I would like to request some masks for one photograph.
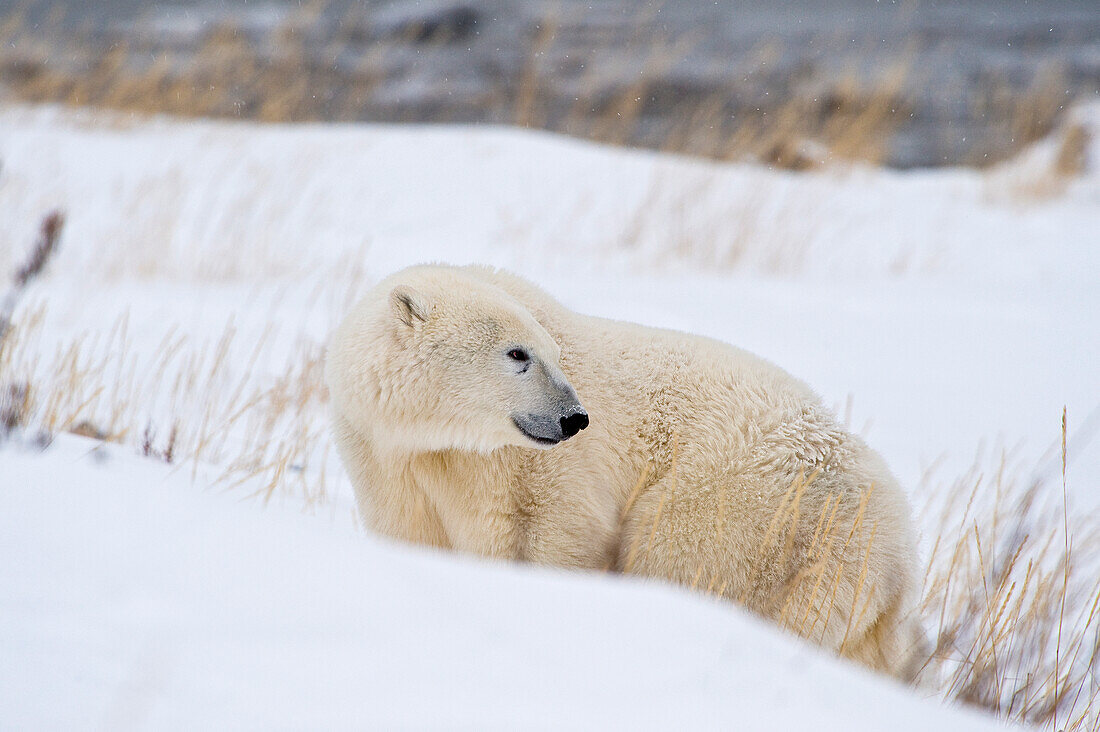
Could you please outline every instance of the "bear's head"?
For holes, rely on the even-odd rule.
[[[329,349],[327,376],[335,407],[341,416],[378,446],[407,451],[456,449],[486,452],[508,445],[548,448],[573,436],[588,425],[588,416],[559,365],[560,346],[519,302],[496,286],[449,268],[424,267],[406,270],[377,285],[336,331]]]

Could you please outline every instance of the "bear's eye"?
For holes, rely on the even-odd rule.
[[[518,362],[527,362],[530,358],[527,352],[522,349],[517,348],[511,350],[507,353],[508,357]]]

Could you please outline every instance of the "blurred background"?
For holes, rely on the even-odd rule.
[[[970,0],[966,2],[842,0],[773,3],[609,0],[316,0],[212,0],[60,2],[56,0],[0,0],[0,99],[90,105],[138,111],[282,122],[324,121],[471,122],[542,128],[600,141],[723,159],[751,159],[790,169],[812,167],[835,158],[862,160],[899,168],[996,164],[1052,130],[1071,103],[1100,94],[1100,4],[1087,0]]]

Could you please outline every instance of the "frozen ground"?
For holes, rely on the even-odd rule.
[[[60,253],[20,304],[17,350],[4,378],[28,378],[73,401],[54,410],[55,426],[127,427],[122,444],[96,451],[95,443],[66,435],[40,455],[18,440],[0,449],[0,608],[5,655],[0,659],[0,717],[56,728],[87,720],[182,727],[228,719],[244,726],[344,726],[392,721],[407,709],[412,721],[505,726],[517,720],[637,722],[657,726],[673,719],[717,726],[974,729],[980,722],[816,654],[727,608],[668,589],[610,579],[495,566],[386,545],[354,531],[347,486],[325,444],[322,395],[277,424],[310,432],[283,467],[310,487],[310,516],[300,516],[301,498],[278,489],[269,505],[239,499],[264,489],[271,468],[233,471],[237,445],[247,445],[257,423],[224,422],[235,387],[267,389],[319,346],[354,294],[400,265],[427,260],[489,262],[523,272],[579,311],[710,334],[762,354],[811,384],[881,451],[921,505],[931,484],[952,479],[973,463],[980,445],[1007,447],[1012,461],[1051,474],[1063,404],[1069,412],[1069,494],[1074,513],[1089,514],[1100,496],[1100,439],[1089,440],[1100,402],[1095,314],[1100,312],[1100,152],[1092,145],[1084,174],[1064,180],[1051,171],[1056,139],[997,169],[899,173],[859,168],[799,175],[686,161],[503,129],[447,127],[278,127],[130,119],[98,113],[8,107],[0,115],[0,272],[14,269],[47,211],[61,208],[67,217]],[[145,424],[156,426],[160,449],[172,421],[180,421],[182,467],[135,456]],[[1084,127],[1100,133],[1096,108],[1077,110]],[[210,354],[229,331],[228,357],[210,365]],[[76,344],[85,362],[65,372],[65,354]]]

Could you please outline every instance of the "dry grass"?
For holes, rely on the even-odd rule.
[[[1089,164],[1088,156],[1093,137],[1089,127],[1079,119],[1070,118],[1050,134],[1047,140],[1031,149],[1017,159],[1001,166],[994,167],[985,176],[986,194],[991,200],[1016,205],[1025,205],[1046,202],[1063,195],[1069,186],[1079,179],[1087,171]]]
[[[56,433],[67,432],[132,447],[140,454],[179,466],[227,488],[247,483],[266,501],[276,495],[297,495],[308,507],[323,502],[328,494],[327,392],[323,383],[323,347],[317,340],[299,335],[293,344],[276,344],[272,328],[239,330],[231,317],[220,331],[197,337],[175,323],[144,324],[140,340],[132,337],[129,313],[120,313],[108,329],[58,336],[49,322],[47,306],[41,302],[19,302],[28,283],[36,278],[54,250],[62,219],[57,213],[44,220],[42,233],[6,300],[9,304],[0,338],[0,439],[22,432],[45,444]],[[347,310],[360,287],[363,270],[340,261],[314,279],[302,276],[293,281],[310,303],[326,303],[333,320]],[[272,311],[264,321],[277,324],[282,314]]]
[[[461,101],[449,96],[444,78],[439,80],[438,100],[411,107],[385,99],[380,90],[405,72],[389,58],[415,47],[417,53],[443,52],[455,39],[447,32],[409,26],[403,37],[363,43],[363,17],[349,15],[339,24],[326,17],[323,3],[311,2],[264,30],[224,20],[206,27],[192,49],[167,35],[148,34],[141,41],[120,37],[106,42],[86,32],[65,31],[57,20],[34,26],[18,10],[0,21],[0,75],[9,94],[23,101],[114,108],[131,112],[250,119],[272,122],[333,121],[490,121],[544,128],[603,142],[647,147],[723,160],[752,159],[795,171],[837,160],[881,161],[891,136],[915,109],[903,90],[914,69],[914,44],[900,51],[894,63],[869,80],[855,74],[814,85],[793,79],[789,89],[756,90],[750,83],[707,94],[668,73],[697,42],[690,34],[671,41],[657,34],[646,6],[634,20],[632,47],[648,49],[644,57],[626,68],[588,58],[579,79],[560,78],[561,54],[554,53],[561,18],[544,18],[529,36],[524,60],[501,67],[497,87]],[[974,150],[971,163],[994,163],[1049,132],[1066,101],[1064,80],[1056,68],[1037,75],[1025,93],[1000,78],[979,87],[972,105],[986,118],[1004,120],[997,149]],[[754,52],[754,64],[772,64],[785,50],[770,40]],[[623,80],[611,86],[596,73]]]
[[[818,234],[826,203],[819,197],[802,195],[782,179],[734,188],[720,184],[720,174],[710,170],[688,171],[680,170],[668,175],[657,169],[649,184],[645,195],[608,248],[630,252],[652,252],[658,266],[687,263],[704,268],[726,270],[746,266],[770,274],[792,274],[805,265],[809,248]]]
[[[56,345],[52,352],[41,343],[45,308],[38,308],[22,316],[0,349],[0,383],[7,385],[0,409],[10,427],[49,433],[70,432],[132,447],[141,454],[184,466],[194,475],[201,469],[205,479],[213,474],[216,483],[231,488],[249,481],[268,500],[277,492],[298,495],[308,506],[324,500],[327,493],[327,394],[321,378],[322,350],[320,344],[303,340],[292,349],[283,371],[269,371],[259,365],[261,358],[272,356],[265,337],[246,339],[229,321],[217,339],[197,341],[179,334],[169,325],[154,353],[136,348],[128,335],[128,317],[121,316],[107,335],[88,333]]]
[[[1006,454],[984,470],[976,468],[928,500],[927,509],[938,513],[926,524],[939,528],[927,566],[922,616],[934,632],[935,650],[925,669],[930,684],[941,689],[948,698],[992,710],[1004,718],[1053,730],[1100,730],[1100,526],[1093,517],[1075,517],[1067,511],[1065,491],[1065,442],[1063,433],[1060,482],[1043,472],[1030,476]]]
[[[1053,170],[1055,174],[1064,178],[1070,178],[1078,176],[1086,171],[1088,151],[1091,141],[1091,135],[1084,125],[1079,123],[1074,123],[1069,125],[1063,133],[1053,165]]]

